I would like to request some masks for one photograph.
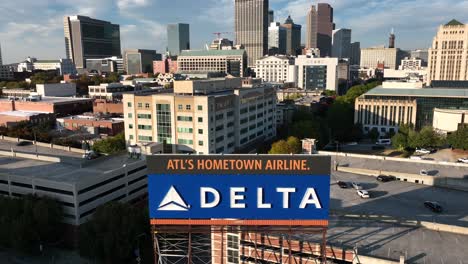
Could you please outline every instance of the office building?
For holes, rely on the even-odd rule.
[[[256,65],[256,76],[261,79],[265,82],[277,82],[281,83],[288,82],[292,82],[295,80],[291,76],[295,76],[293,74],[290,76],[290,72],[294,70],[294,58],[286,55],[276,55],[274,56],[267,56],[261,59],[257,60]]]
[[[114,136],[120,133],[124,132],[124,120],[121,118],[110,118],[91,115],[77,115],[73,116],[70,116],[57,119],[57,125],[61,128],[72,131],[85,131],[93,135],[110,136]]]
[[[57,73],[61,75],[68,74],[72,75],[77,73],[74,63],[69,59],[47,60],[38,60],[35,58],[28,57],[25,61],[20,62],[17,67],[17,72],[33,72],[38,70],[43,71],[57,71]]]
[[[418,70],[422,69],[422,61],[421,59],[413,58],[406,58],[402,60],[401,59],[401,64],[399,68],[399,69],[404,70]]]
[[[403,54],[401,50],[397,48],[388,48],[382,46],[378,47],[366,48],[361,49],[360,67],[370,69],[397,69],[400,64],[404,54]]]
[[[120,35],[120,27],[116,24],[112,24],[109,22],[78,15],[79,16],[70,16],[64,17],[64,25],[65,47],[67,58],[72,60],[77,69],[81,69],[86,68],[86,59],[96,59],[117,56],[121,56]]]
[[[199,74],[218,73],[229,74],[233,76],[240,77],[245,76],[247,61],[247,55],[245,50],[239,49],[240,50],[233,49],[235,50],[190,50],[182,51],[177,61],[178,74]]]
[[[153,73],[153,61],[160,60],[162,59],[162,55],[155,52],[155,50],[133,49],[128,49],[124,51],[123,61],[125,70],[129,75],[145,73]]]
[[[309,9],[307,16],[307,21],[306,48],[319,48],[321,53],[322,57],[332,56],[332,31],[334,30],[333,15],[333,8],[329,4],[323,3],[318,3],[317,7],[313,6]]]
[[[286,54],[289,55],[295,56],[301,54],[301,25],[295,24],[290,16],[289,15],[282,27],[286,29]]]
[[[343,28],[341,29],[333,30],[332,47],[332,57],[336,57],[340,59],[347,58],[351,58],[351,29],[347,29]]]
[[[337,73],[338,63],[338,58],[318,58],[310,56],[305,55],[301,55],[296,58],[295,63],[297,67],[297,83],[299,88],[307,90],[330,90],[338,92],[338,77]]]
[[[432,46],[429,50],[429,56],[428,67],[429,73],[428,80],[429,84],[434,80],[468,80],[468,60],[466,59],[468,55],[468,26],[456,20],[453,20],[448,23],[439,27],[438,31],[433,40]]]
[[[350,46],[350,65],[358,65],[359,67],[360,63],[361,53],[360,42],[352,42]]]
[[[36,111],[0,111],[0,126],[11,127],[16,125],[21,122],[28,122],[35,125],[55,120],[55,114],[51,113]]]
[[[177,61],[170,57],[167,57],[162,60],[157,61],[153,61],[153,73],[156,74],[161,74],[174,73],[178,71]]]
[[[217,50],[230,49],[234,49],[233,46],[233,41],[230,40],[225,38],[218,38],[213,40],[209,47],[209,50]]]
[[[0,46],[0,66],[3,66],[2,53],[1,48],[1,44]]]
[[[273,10],[269,10],[268,13],[268,23],[269,25],[274,22],[274,12]]]
[[[239,78],[225,78],[221,79],[181,81],[174,82],[174,88],[173,92],[146,95],[124,94],[125,130],[126,140],[131,144],[144,144],[152,142],[165,142],[171,145],[170,153],[196,153],[200,154],[231,153],[243,149],[249,149],[253,144],[258,143],[276,136],[276,122],[275,118],[276,106],[276,93],[274,89],[256,82],[248,85],[249,80],[243,80]]]
[[[287,35],[286,30],[279,22],[272,22],[269,27],[268,30],[268,55],[282,54],[286,54],[286,39]]]
[[[417,129],[427,126],[432,126],[434,122],[434,113],[435,109],[460,110],[468,110],[466,103],[468,99],[468,89],[458,88],[457,89],[444,87],[432,88],[390,88],[376,87],[355,100],[355,123],[362,124],[366,133],[375,128],[382,134],[390,132],[397,132],[400,125],[405,124],[411,124]]]
[[[114,73],[122,73],[124,72],[123,59],[118,57],[113,57],[98,59],[87,59],[86,62],[87,67],[86,68],[88,72],[96,72],[99,74],[116,72]]]
[[[392,30],[389,37],[389,46],[387,47],[391,48],[395,48],[395,36],[393,28]]]
[[[76,96],[76,83],[53,83],[49,84],[36,84],[36,91],[39,96],[48,97],[71,97]]]
[[[418,50],[414,50],[410,51],[410,57],[413,58],[421,59],[422,61],[422,66],[425,67],[427,66],[428,60],[428,50],[426,49],[424,50],[420,49],[416,49]]]
[[[255,66],[255,61],[268,53],[268,20],[269,0],[235,0],[235,24],[236,44],[240,45],[244,45],[248,59],[247,65],[251,67]]]
[[[190,50],[190,24],[178,23],[176,24],[171,24],[167,25],[168,50],[171,56],[178,56],[182,50]]]
[[[6,98],[0,99],[0,109],[4,111],[26,111],[50,113],[54,113],[58,117],[81,114],[87,112],[92,112],[93,107],[92,104],[93,99],[87,98],[54,97],[43,97],[36,95],[20,100],[13,100]]]
[[[109,101],[121,100],[122,98],[123,93],[128,92],[135,91],[136,89],[135,87],[131,86],[124,85],[120,83],[101,83],[103,84],[89,86],[88,91],[89,89],[89,97],[95,99],[101,99]]]
[[[0,80],[8,80],[13,79],[13,71],[9,68],[11,67],[5,66],[3,65],[2,56],[1,45],[0,48]]]

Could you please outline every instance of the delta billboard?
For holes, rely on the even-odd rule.
[[[330,157],[302,155],[293,156],[288,155],[222,155],[200,156],[178,155],[148,156],[148,183],[150,219],[205,220],[218,219],[263,220],[286,220],[290,221],[319,220],[327,220],[329,211],[330,183]]]

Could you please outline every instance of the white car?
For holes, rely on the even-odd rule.
[[[358,190],[362,190],[363,189],[362,185],[358,184],[360,183],[352,182],[352,185],[354,189]]]
[[[358,190],[357,193],[361,198],[370,198],[370,196],[368,192],[369,191],[363,190]]]
[[[422,148],[416,148],[416,153],[423,154],[430,154],[431,152],[432,151]]]
[[[428,171],[423,169],[424,170],[420,170],[420,175],[423,176],[428,176]]]
[[[379,145],[388,145],[388,146],[392,144],[391,139],[380,139],[374,144]]]
[[[463,157],[465,158],[459,158],[457,161],[461,163],[467,163],[468,165],[468,157]]]

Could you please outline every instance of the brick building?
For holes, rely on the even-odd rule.
[[[96,114],[101,113],[105,114],[118,115],[123,115],[123,103],[119,102],[112,102],[105,100],[100,99],[96,99],[93,104],[93,113]]]
[[[24,121],[30,122],[34,124],[42,123],[55,120],[55,115],[51,113],[38,112],[30,111],[4,111],[0,113],[0,126],[4,126],[9,127],[13,126],[18,123]]]
[[[62,118],[57,120],[60,126],[63,126],[65,129],[74,131],[79,130],[86,130],[92,134],[98,134],[103,135],[114,136],[124,131],[124,121],[122,120],[111,118],[101,118],[94,116],[89,116],[79,115],[77,116],[71,116]]]
[[[11,111],[39,112],[52,113],[59,117],[71,115],[81,114],[85,112],[92,112],[93,106],[92,99],[86,98],[75,98],[53,97],[43,97],[39,99],[32,101],[24,99],[22,100],[18,100],[0,99],[0,112]]]

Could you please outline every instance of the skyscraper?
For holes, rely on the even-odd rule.
[[[360,65],[360,59],[361,55],[360,42],[352,42],[350,46],[350,65]]]
[[[169,24],[167,27],[168,46],[168,50],[172,56],[178,56],[182,50],[190,50],[190,31],[189,24],[178,23],[176,24]]]
[[[0,44],[0,66],[4,65],[3,64],[2,59],[1,46]]]
[[[319,3],[316,8],[312,6],[308,13],[307,18],[307,33],[306,48],[319,48],[321,56],[324,57],[331,56],[332,46],[332,32],[334,28],[333,17],[333,8],[329,4],[323,3]]]
[[[269,25],[274,22],[274,12],[273,10],[269,10],[268,15],[268,20],[269,18],[268,22],[268,26]]]
[[[345,58],[350,58],[351,42],[351,29],[347,29],[343,28],[344,29],[338,29],[333,31],[332,46],[332,56],[340,59]]]
[[[301,25],[295,24],[290,16],[289,15],[282,27],[286,29],[286,54],[290,55],[294,55],[294,56],[299,54],[301,50]]]
[[[395,36],[393,28],[392,29],[392,30],[389,37],[389,48],[395,48]]]
[[[236,44],[243,44],[246,50],[248,58],[248,66],[254,66],[257,59],[268,53],[268,20],[269,0],[235,0],[235,24]]]
[[[468,80],[468,60],[464,59],[468,56],[468,25],[455,20],[452,20],[444,25],[440,26],[436,35],[433,40],[432,46],[429,50],[428,67],[429,72],[428,77],[428,81],[429,85],[433,80]]]
[[[134,49],[127,49],[124,51],[123,62],[125,71],[130,74],[153,73],[153,61],[159,60],[163,59],[162,58],[161,54],[156,54],[156,50]]]
[[[86,67],[86,59],[96,59],[117,56],[121,56],[120,35],[119,25],[104,21],[77,15],[79,16],[68,16],[64,17],[64,24],[65,46],[67,58],[72,60],[75,64],[77,69],[82,69]]]
[[[280,23],[278,22],[275,22],[271,23],[268,29],[268,47],[269,53],[270,55],[281,54],[286,54],[286,36],[287,38],[286,28],[282,27]]]

